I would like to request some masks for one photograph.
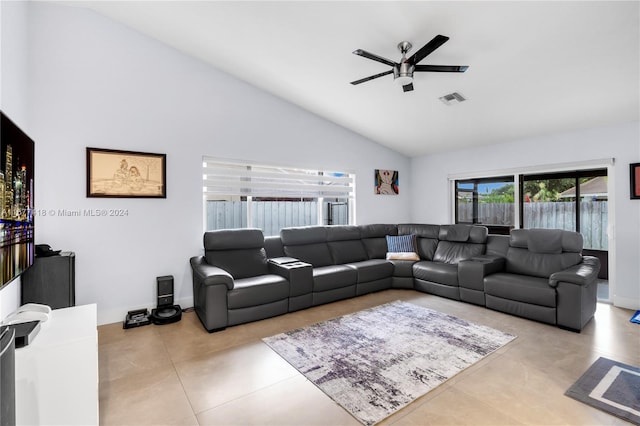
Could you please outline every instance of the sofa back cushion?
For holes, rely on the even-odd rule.
[[[433,257],[433,261],[451,264],[456,264],[463,260],[469,259],[476,256],[485,254],[488,229],[482,226],[456,224],[454,225],[441,225],[439,231],[438,237],[439,241],[435,253]]]
[[[386,238],[387,235],[394,236],[398,234],[397,225],[387,224],[369,224],[359,226],[362,244],[364,245],[367,255],[369,259],[384,259],[388,250]]]
[[[280,234],[285,255],[311,264],[315,267],[327,266],[333,264],[333,260],[327,242],[327,227],[321,226],[311,226],[307,227],[301,227],[285,228],[281,229]]]
[[[508,235],[488,235],[487,240],[486,250],[485,254],[495,256],[506,257],[507,252],[509,248],[510,236]]]
[[[478,244],[487,244],[488,228],[483,226],[459,224],[455,224],[453,225],[441,225],[439,230],[438,239],[442,241],[458,242]]]
[[[232,229],[230,230],[218,230],[205,232],[204,237],[205,258],[209,264],[220,268],[228,272],[236,279],[251,277],[268,273],[267,257],[264,247],[264,237],[261,229]]]
[[[512,273],[547,278],[552,274],[568,268],[581,262],[582,258],[581,252],[583,241],[580,233],[555,229],[518,229],[511,231],[509,246],[506,263],[506,271]]]
[[[357,262],[367,260],[368,258],[365,248],[360,238],[360,230],[357,226],[337,225],[337,226],[327,226],[327,242],[334,264],[343,264]]]
[[[419,255],[421,259],[432,261],[438,244],[438,238],[440,226],[438,225],[424,224],[398,224],[398,235],[403,235],[412,234],[416,235],[416,242]]]
[[[469,259],[475,256],[479,256],[485,253],[485,244],[477,244],[453,242],[447,241],[440,241],[437,246],[435,253],[432,261],[450,264],[456,264],[463,260]]]

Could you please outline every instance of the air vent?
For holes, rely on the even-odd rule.
[[[466,100],[466,98],[459,93],[458,92],[454,92],[443,96],[439,98],[443,103],[449,106],[452,105],[460,103]]]

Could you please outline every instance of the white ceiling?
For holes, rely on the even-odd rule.
[[[410,157],[578,129],[640,120],[640,2],[582,1],[554,2],[416,1],[409,2],[317,1],[239,1],[88,1],[71,3],[93,9],[301,107]],[[397,62],[401,57],[395,45],[406,39],[415,45],[412,53],[439,33],[451,39],[420,64],[469,65],[467,73],[415,73],[414,92],[404,93],[390,75],[355,86],[348,82],[388,70],[386,65],[351,54],[357,47]],[[469,100],[453,106],[444,105],[438,98],[456,90]]]

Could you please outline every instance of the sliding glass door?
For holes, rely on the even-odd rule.
[[[547,174],[527,175],[520,176],[521,206],[520,211],[522,228],[552,228],[580,232],[583,237],[583,254],[599,257],[601,265],[598,288],[598,299],[602,301],[610,300],[608,280],[608,182],[606,169]]]
[[[522,175],[520,187],[521,193],[521,228],[539,228],[560,229],[579,232],[584,236],[584,248],[589,249],[606,251],[608,247],[607,229],[608,221],[608,194],[606,169],[578,171],[549,174]]]

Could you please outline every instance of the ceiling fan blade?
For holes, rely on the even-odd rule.
[[[350,84],[355,85],[369,81],[383,76],[393,73],[393,70],[389,70],[381,73],[364,78],[359,80],[353,81]]]
[[[402,86],[403,90],[403,92],[407,92],[412,91],[414,90],[413,83],[409,83],[409,84]]]
[[[377,61],[382,63],[393,67],[399,65],[389,60],[368,52],[361,49],[358,49],[352,52],[355,54],[372,60]]]
[[[438,35],[435,37],[412,55],[408,60],[409,64],[415,65],[418,63],[447,41],[450,38],[442,35]]]
[[[461,66],[439,65],[416,65],[413,71],[428,72],[465,72],[468,68],[468,66]]]

